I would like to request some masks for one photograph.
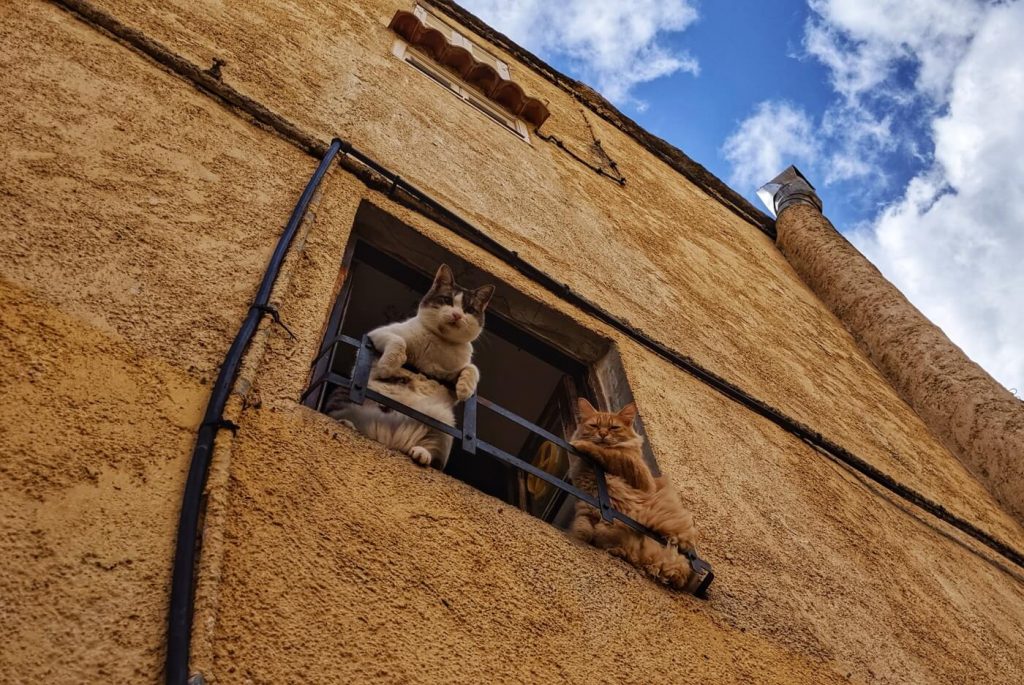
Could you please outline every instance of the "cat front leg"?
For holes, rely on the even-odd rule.
[[[578,451],[591,458],[591,460],[607,472],[612,472],[607,460],[605,449],[588,440],[578,438],[569,441],[569,444]]]
[[[405,340],[396,334],[381,330],[370,332],[370,337],[375,347],[381,354],[375,365],[375,372],[378,378],[386,378],[394,376],[407,361],[407,349]]]
[[[444,470],[452,445],[453,439],[448,434],[437,431],[431,430],[415,445],[408,450],[410,458],[416,463],[422,466],[436,465],[438,469]]]
[[[459,401],[465,401],[475,393],[480,379],[480,373],[478,368],[474,364],[469,364],[460,371],[456,384],[456,396]]]
[[[654,479],[649,469],[638,454],[634,455],[620,448],[602,446],[585,439],[576,439],[569,442],[573,448],[589,456],[608,473],[623,478],[630,486],[646,492],[655,487]]]
[[[597,515],[590,506],[583,502],[577,501],[575,508],[575,515],[569,529],[570,534],[580,541],[590,543],[594,536],[594,532],[595,524],[598,519]]]

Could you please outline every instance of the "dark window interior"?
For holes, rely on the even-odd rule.
[[[576,397],[583,396],[595,401],[587,366],[527,332],[491,307],[487,314],[484,332],[476,342],[474,360],[482,373],[478,394],[555,434],[568,437],[574,429]],[[433,276],[361,240],[357,240],[349,253],[347,275],[326,332],[326,340],[340,333],[358,338],[379,325],[414,316],[419,300],[429,287]],[[455,443],[445,471],[486,493],[563,528],[571,517],[571,502],[562,491],[482,454],[467,455]],[[481,406],[478,419],[478,434],[485,440],[563,479],[569,464],[563,450]],[[339,345],[337,354],[328,362],[334,372],[347,377],[354,363],[355,349]],[[468,272],[459,260],[448,260],[460,284],[473,288],[488,282],[486,275]],[[333,386],[311,399],[319,410]],[[455,414],[462,419],[458,406]]]

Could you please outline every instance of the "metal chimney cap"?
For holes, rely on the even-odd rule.
[[[776,216],[787,207],[793,204],[808,204],[817,208],[820,213],[822,209],[822,203],[815,191],[814,187],[800,171],[796,166],[792,165],[757,190],[757,196],[771,213]]]

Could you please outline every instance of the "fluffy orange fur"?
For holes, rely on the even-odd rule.
[[[689,561],[678,549],[695,550],[696,536],[692,515],[685,508],[677,492],[665,476],[654,477],[642,456],[643,439],[632,429],[637,407],[631,403],[616,412],[598,412],[586,399],[579,399],[579,425],[571,441],[572,446],[598,463],[606,472],[609,496],[614,508],[666,537],[669,545],[661,545],[618,522],[608,523],[602,520],[598,511],[578,500],[570,532],[576,537],[620,557],[673,587],[685,590],[691,574]],[[574,483],[592,494],[597,492],[594,468],[574,455],[571,459],[570,475]]]

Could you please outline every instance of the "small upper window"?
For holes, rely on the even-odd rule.
[[[457,30],[427,10],[423,6],[417,5],[414,10],[414,14],[425,26],[436,29],[442,32],[452,45],[458,46],[468,50],[477,61],[482,62],[494,68],[503,79],[510,80],[510,74],[508,65],[486,50],[475,44]]]
[[[484,114],[524,140],[529,141],[527,124],[538,127],[548,118],[549,112],[545,103],[534,97],[527,96],[521,86],[514,81],[508,64],[467,37],[466,32],[456,28],[423,6],[417,4],[412,12],[398,10],[389,26],[401,39],[395,42],[392,50],[395,55]]]
[[[432,65],[429,61],[412,49],[405,41],[396,40],[392,50],[395,55],[437,83],[450,91],[465,101],[483,114],[519,137],[528,142],[529,136],[527,128],[524,122],[516,117],[510,115],[502,109],[491,104],[488,100],[461,84],[455,75]]]

